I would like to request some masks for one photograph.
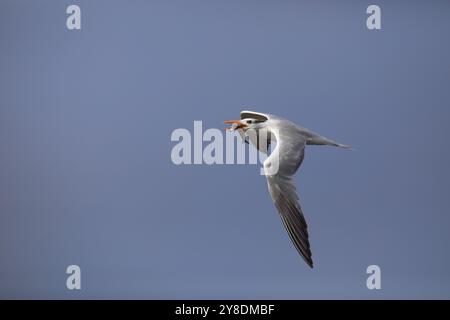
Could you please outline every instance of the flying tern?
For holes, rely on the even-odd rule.
[[[232,125],[229,130],[237,130],[245,142],[254,145],[259,151],[267,154],[271,143],[276,141],[276,146],[264,162],[263,166],[266,174],[269,192],[286,230],[296,249],[308,265],[312,268],[313,263],[308,234],[308,227],[300,205],[299,200],[292,177],[300,166],[304,158],[306,145],[324,145],[345,148],[350,148],[349,146],[335,142],[309,130],[299,126],[290,121],[274,115],[250,111],[242,111],[240,114],[241,120],[228,120],[223,123]],[[271,167],[276,169],[271,172]],[[252,132],[257,134],[249,134]]]

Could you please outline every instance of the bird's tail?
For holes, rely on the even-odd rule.
[[[319,135],[310,131],[308,131],[305,135],[307,138],[307,144],[310,145],[325,145],[339,147],[347,149],[352,149],[351,146],[343,144],[338,143],[332,140]]]

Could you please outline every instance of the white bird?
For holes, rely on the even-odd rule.
[[[280,117],[269,114],[249,111],[241,111],[241,120],[228,120],[223,123],[233,125],[229,130],[237,130],[246,143],[251,143],[261,152],[267,153],[272,140],[276,140],[276,147],[267,158],[263,164],[267,179],[269,192],[292,242],[297,250],[308,265],[312,268],[313,263],[308,236],[308,228],[300,205],[298,196],[292,178],[304,159],[305,145],[324,145],[349,148],[349,146],[338,143],[306,129]],[[257,134],[248,134],[252,132]]]

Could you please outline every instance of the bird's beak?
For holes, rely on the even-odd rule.
[[[227,120],[223,122],[225,123],[223,124],[229,124],[233,125],[231,127],[224,129],[227,130],[233,131],[235,130],[242,129],[248,126],[246,124],[241,122],[241,120]]]

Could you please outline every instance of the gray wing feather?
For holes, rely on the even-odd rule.
[[[312,268],[313,264],[312,255],[309,242],[308,227],[301,208],[295,186],[293,182],[292,177],[295,173],[302,162],[304,157],[304,151],[306,143],[306,139],[301,135],[297,129],[289,123],[277,121],[273,126],[276,130],[275,136],[277,141],[277,146],[265,163],[269,163],[274,160],[274,157],[278,157],[279,165],[278,173],[271,175],[267,175],[268,186],[271,197],[279,213],[284,226],[289,236],[295,247],[307,264]]]
[[[306,222],[295,191],[295,187],[290,178],[275,176],[268,176],[268,181],[269,191],[282,220],[284,226],[289,236],[295,247],[307,264],[311,267],[313,267],[312,254],[310,248],[307,223]]]

